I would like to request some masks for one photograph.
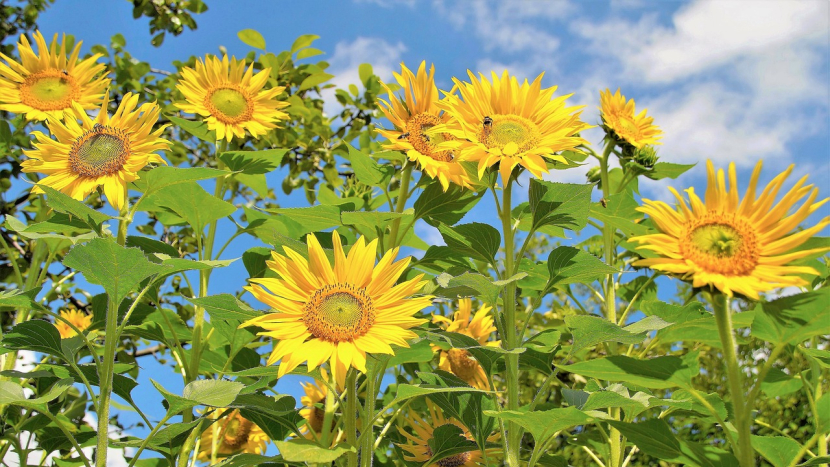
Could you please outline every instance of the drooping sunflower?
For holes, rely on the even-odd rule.
[[[493,319],[490,313],[493,307],[482,305],[479,309],[471,318],[472,308],[472,301],[468,297],[459,301],[458,309],[452,319],[439,315],[433,315],[433,322],[443,324],[446,331],[464,334],[477,340],[482,345],[499,347],[500,341],[487,342],[490,335],[496,330]],[[448,350],[440,350],[439,361],[439,368],[454,374],[474,387],[488,391],[490,387],[485,371],[466,349],[450,349]]]
[[[266,68],[254,74],[253,64],[246,69],[246,60],[229,59],[225,54],[222,59],[212,55],[207,55],[204,61],[198,60],[194,68],[184,67],[181,73],[182,78],[177,85],[187,102],[176,102],[176,106],[185,112],[200,115],[205,118],[209,129],[215,131],[217,139],[230,141],[234,136],[244,138],[246,129],[255,138],[265,134],[271,129],[276,128],[276,121],[288,119],[288,115],[280,110],[288,106],[287,102],[275,99],[286,89],[280,86],[264,89],[271,72],[271,68]]]
[[[446,192],[450,183],[469,188],[469,178],[465,170],[454,157],[452,151],[438,149],[438,144],[453,137],[446,133],[427,135],[426,132],[437,125],[448,122],[449,117],[438,108],[437,103],[440,98],[434,79],[434,64],[427,75],[425,61],[422,61],[415,75],[402,63],[402,73],[392,73],[404,92],[404,99],[397,98],[385,83],[381,83],[389,95],[389,101],[379,99],[381,110],[397,129],[393,130],[375,129],[383,136],[389,139],[389,143],[382,146],[387,149],[404,151],[411,162],[416,162],[427,175],[434,179],[438,179]]]
[[[99,186],[103,186],[104,193],[112,206],[120,211],[127,198],[127,184],[139,178],[138,171],[150,163],[167,164],[155,151],[169,149],[170,142],[161,137],[165,125],[153,131],[153,127],[159,118],[160,108],[154,103],[144,103],[137,107],[139,96],[129,93],[124,96],[115,113],[111,117],[107,112],[108,99],[105,97],[100,110],[94,120],[90,118],[79,104],[74,104],[76,118],[59,121],[47,121],[46,125],[56,140],[39,131],[32,133],[36,139],[33,150],[23,151],[30,158],[22,163],[23,172],[47,174],[37,183],[49,186],[81,201]],[[36,185],[31,192],[36,193],[44,192]]]
[[[409,264],[409,257],[394,262],[398,248],[387,251],[375,267],[377,240],[366,243],[362,236],[345,256],[339,236],[336,232],[332,235],[334,250],[334,266],[330,263],[321,245],[313,234],[307,236],[308,260],[288,247],[284,247],[285,256],[272,251],[272,261],[267,262],[268,267],[281,277],[250,279],[254,285],[245,288],[260,301],[273,308],[273,312],[245,322],[242,326],[256,325],[264,329],[260,334],[278,340],[268,360],[269,365],[281,360],[278,375],[283,376],[307,360],[310,370],[329,360],[329,368],[338,385],[343,387],[347,370],[351,367],[365,373],[366,353],[395,354],[390,344],[408,348],[407,340],[417,336],[409,329],[426,321],[412,316],[431,304],[431,296],[409,297],[416,293],[426,284],[421,275],[397,285],[397,280]]]
[[[567,150],[572,150],[581,144],[588,144],[577,133],[591,127],[580,120],[581,107],[566,107],[565,102],[570,95],[562,96],[552,99],[556,87],[541,89],[542,73],[530,85],[526,80],[520,85],[517,79],[504,72],[501,77],[493,73],[491,82],[482,73],[478,79],[473,73],[468,71],[470,83],[453,78],[460,96],[450,93],[436,105],[450,117],[447,123],[436,127],[427,133],[443,132],[455,137],[439,144],[437,148],[452,151],[460,161],[477,161],[479,177],[491,166],[498,163],[502,181],[506,184],[513,169],[518,165],[525,167],[535,176],[539,177],[548,172],[545,158],[567,164],[567,159],[555,153]]]
[[[71,323],[78,329],[82,331],[86,330],[91,324],[92,320],[92,316],[75,309],[68,310],[60,311],[60,316]],[[61,320],[56,320],[55,325],[62,339],[72,338],[78,333],[65,322]]]
[[[723,170],[715,171],[712,161],[707,161],[708,185],[703,202],[695,193],[693,188],[687,189],[689,206],[676,190],[671,189],[679,204],[675,210],[664,202],[647,200],[639,210],[649,215],[661,233],[634,237],[630,240],[640,243],[639,249],[655,251],[660,257],[639,260],[633,264],[679,275],[683,279],[692,281],[694,287],[713,286],[729,296],[738,293],[754,299],[759,299],[759,293],[787,286],[804,286],[808,284],[799,274],[818,275],[812,267],[789,265],[792,261],[829,250],[825,248],[792,251],[830,223],[830,217],[825,218],[816,225],[797,232],[792,231],[830,198],[817,202],[818,188],[805,184],[807,176],[803,177],[775,204],[776,198],[793,166],[774,178],[757,197],[756,188],[762,165],[760,160],[755,168],[743,200],[739,199],[735,164],[730,164],[728,174],[730,187],[728,191]],[[806,196],[800,206],[795,206]]]
[[[465,437],[472,439],[470,433],[461,422],[453,418],[446,418],[439,407],[437,407],[427,398],[426,403],[429,414],[429,418],[423,417],[410,409],[404,418],[411,429],[411,433],[398,425],[397,430],[410,442],[397,445],[411,455],[409,456],[404,455],[404,460],[417,462],[420,466],[431,458],[433,454],[428,443],[433,437],[436,428],[446,425],[455,425],[463,430]],[[446,457],[430,465],[430,467],[476,467],[486,465],[484,461],[484,455],[480,449],[469,451]],[[488,458],[499,454],[494,450],[487,449]],[[488,438],[489,443],[498,440],[499,435],[495,434]]]
[[[304,394],[301,399],[303,407],[299,413],[306,421],[306,425],[301,428],[301,432],[309,438],[313,438],[313,433],[321,433],[323,427],[325,411],[317,406],[324,403],[328,390],[327,386],[321,382],[315,380],[314,382],[302,382],[301,385],[304,390]]]
[[[604,91],[600,91],[601,103],[601,117],[605,128],[618,138],[637,148],[641,148],[645,145],[663,144],[657,141],[662,138],[662,130],[657,126],[653,125],[653,117],[646,117],[647,109],[642,110],[639,114],[636,114],[634,99],[628,100],[621,94],[619,88],[613,96],[608,88]]]
[[[86,109],[96,108],[100,103],[110,80],[100,73],[105,69],[105,65],[96,62],[103,54],[95,54],[88,58],[79,61],[81,42],[77,43],[67,58],[65,34],[59,43],[57,33],[48,47],[41,32],[37,31],[32,36],[39,52],[36,54],[26,35],[21,35],[18,45],[19,62],[3,54],[0,55],[6,64],[0,63],[0,110],[25,115],[28,120],[59,120],[63,118],[74,118],[73,104],[77,104]]]
[[[265,452],[267,444],[271,438],[256,424],[242,416],[237,408],[226,414],[229,409],[213,411],[209,417],[215,419],[221,416],[223,417],[202,432],[197,459],[201,461],[210,461],[214,443],[216,443],[216,452],[219,457],[225,457],[232,454],[243,453],[261,454]]]

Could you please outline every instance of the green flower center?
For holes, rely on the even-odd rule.
[[[729,258],[735,256],[740,249],[743,242],[740,233],[731,226],[722,224],[709,224],[697,228],[693,231],[691,236],[693,244],[700,251],[719,258]]]
[[[489,148],[494,148],[503,149],[510,143],[515,143],[518,148],[517,153],[520,154],[535,148],[538,144],[541,138],[540,132],[536,126],[532,121],[516,115],[494,115],[489,117],[490,119],[482,123],[477,135],[479,141]]]
[[[236,123],[250,119],[251,103],[246,95],[238,89],[230,88],[221,88],[210,93],[208,98],[209,104],[208,108],[216,118],[227,123]]]
[[[68,73],[53,69],[30,75],[25,80],[20,87],[21,102],[31,107],[42,111],[61,110],[69,108],[76,96],[78,90],[74,80]]]
[[[704,271],[711,273],[733,276],[740,276],[750,274],[758,264],[760,255],[758,240],[753,226],[744,219],[733,213],[726,213],[710,211],[703,216],[688,223],[685,227],[685,232],[680,240],[680,252],[685,260],[693,262]]]
[[[69,155],[69,164],[72,171],[79,175],[87,177],[96,177],[113,174],[121,170],[129,155],[129,138],[123,130],[97,124],[94,128],[86,132],[75,141]]]
[[[371,328],[375,319],[375,312],[371,299],[362,288],[357,288],[348,284],[334,284],[318,289],[304,307],[303,320],[309,331],[316,337],[331,342],[350,341],[363,335]]]

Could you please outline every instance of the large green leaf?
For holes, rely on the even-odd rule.
[[[126,248],[119,245],[111,238],[99,238],[84,244],[73,247],[64,259],[63,264],[82,273],[88,282],[102,286],[106,292],[115,303],[119,303],[145,279],[158,274],[163,274],[168,268],[162,265],[154,264],[147,259],[139,248]]]
[[[614,228],[618,229],[628,236],[642,235],[647,234],[649,230],[647,226],[634,222],[643,216],[635,210],[639,205],[630,191],[611,195],[604,206],[599,203],[592,204],[590,208],[590,214],[592,218],[599,220],[605,225],[609,225]]]
[[[230,171],[251,175],[265,174],[279,168],[288,149],[269,149],[257,151],[229,151],[221,153],[219,157],[227,166]]]
[[[589,253],[573,247],[561,246],[552,251],[549,256],[547,262],[549,277],[547,288],[575,283],[589,283],[619,271],[615,268],[611,267]]]
[[[593,422],[594,418],[583,412],[573,407],[552,409],[544,411],[525,412],[513,411],[490,411],[485,414],[508,421],[513,421],[532,434],[537,445],[543,443],[556,433],[564,429]]]
[[[505,280],[497,281],[493,281],[489,278],[477,273],[466,272],[459,276],[453,277],[446,273],[443,273],[436,277],[436,281],[441,288],[440,295],[450,298],[477,296],[487,303],[492,304],[496,304],[502,289],[510,282],[517,281],[524,277],[524,273],[520,273],[513,277]]]
[[[12,307],[18,309],[32,309],[45,310],[45,307],[38,302],[36,297],[41,292],[41,287],[38,287],[24,292],[16,289],[0,291],[0,307]]]
[[[463,224],[452,227],[442,223],[438,225],[438,229],[448,247],[452,248],[465,255],[486,263],[495,265],[495,256],[498,252],[501,241],[500,232],[488,224],[478,223]]]
[[[441,224],[453,225],[461,220],[482,198],[484,191],[478,193],[451,184],[445,192],[438,183],[430,183],[414,203],[415,217],[423,220],[430,225],[436,227]]]
[[[226,407],[233,403],[238,394],[245,387],[242,383],[223,380],[200,380],[194,381],[185,386],[182,397],[171,393],[158,383],[151,379],[152,383],[164,398],[168,405],[168,413],[174,414],[191,409],[199,405],[203,405],[215,407]]]
[[[144,196],[136,206],[136,210],[143,199],[165,188],[178,184],[195,181],[210,179],[229,174],[228,171],[203,167],[183,168],[162,166],[141,174],[142,178],[133,183],[144,192]]]
[[[634,444],[645,454],[682,465],[693,467],[738,467],[738,461],[732,454],[709,445],[699,444],[679,439],[673,433],[670,426],[663,419],[650,419],[637,423],[631,423],[609,420],[608,423],[619,430],[628,440]]]
[[[253,29],[243,29],[237,33],[240,40],[247,45],[258,49],[265,50],[266,42],[262,34],[257,31]]]
[[[36,398],[28,398],[23,391],[23,387],[18,384],[8,381],[0,381],[0,404],[7,404],[30,408],[41,411],[48,410],[46,404],[55,399],[72,387],[73,381],[71,378],[57,380],[49,389],[46,393]]]
[[[529,190],[529,204],[533,217],[533,231],[547,225],[552,225],[576,231],[581,230],[587,223],[593,185],[583,185],[548,182],[531,178]]]
[[[341,210],[339,206],[323,205],[317,205],[312,207],[300,208],[282,208],[266,209],[267,212],[284,216],[293,221],[301,230],[299,234],[321,231],[341,225]]]
[[[199,298],[194,298],[184,297],[189,301],[194,304],[205,308],[213,319],[224,319],[246,321],[263,315],[240,301],[235,296],[228,294],[217,295]]]
[[[686,388],[691,386],[691,379],[700,372],[700,368],[697,362],[698,352],[690,352],[682,358],[673,356],[664,356],[643,360],[625,356],[613,356],[595,359],[568,365],[562,365],[560,369],[584,376],[608,381],[625,382],[656,389]]]
[[[102,223],[113,218],[93,209],[81,202],[47,185],[38,185],[44,192],[47,196],[46,204],[57,212],[66,214],[78,219],[100,235],[102,233],[101,228]]]
[[[405,225],[412,221],[412,212],[404,213],[373,211],[343,211],[341,214],[341,223],[344,225],[352,225],[362,229],[361,231],[374,235],[375,229],[384,229],[397,219]]]
[[[217,144],[216,132],[209,130],[206,122],[202,121],[193,121],[170,115],[167,118],[177,126],[194,137],[211,144]]]
[[[697,164],[680,164],[659,162],[648,172],[646,172],[646,176],[651,179],[656,180],[667,178],[675,179],[692,168]]]
[[[751,441],[752,447],[773,465],[773,467],[786,467],[790,465],[799,452],[801,447],[799,443],[791,438],[780,436],[760,436],[752,435]]]
[[[207,224],[232,214],[236,209],[234,205],[207,193],[201,186],[194,182],[185,182],[164,188],[154,195],[153,201],[157,206],[170,210],[186,221],[197,231],[202,231]]]
[[[692,307],[692,312],[687,317],[694,318],[702,314],[704,317],[683,322],[679,322],[658,332],[658,337],[662,340],[668,342],[682,341],[687,342],[695,342],[720,349],[722,346],[719,335],[716,322],[713,315],[704,312],[698,313],[694,312]],[[733,327],[736,329],[750,326],[756,314],[754,311],[750,311],[733,314]],[[691,304],[685,308],[690,308]],[[700,310],[703,309],[701,304]]]
[[[65,358],[64,351],[62,347],[60,334],[54,324],[41,320],[30,320],[17,324],[9,331],[2,336],[2,343],[3,347],[13,350],[28,350]]]
[[[572,333],[574,341],[571,352],[575,353],[582,349],[604,342],[616,342],[624,344],[637,344],[643,342],[649,332],[667,327],[671,324],[656,316],[651,316],[624,328],[597,316],[581,315],[565,316],[565,321]]]
[[[434,465],[441,459],[471,451],[475,451],[479,449],[476,443],[466,438],[464,432],[460,427],[450,424],[445,424],[435,428],[432,437],[428,441],[429,449],[432,454],[431,458],[427,461],[427,465]]]
[[[320,446],[312,440],[302,439],[295,439],[287,441],[273,441],[282,456],[283,459],[287,461],[306,462],[311,464],[316,463],[330,463],[347,453],[356,451],[356,449],[344,443],[341,443],[331,448],[325,448]]]
[[[798,344],[814,336],[830,334],[830,288],[824,288],[818,290],[780,298],[771,302],[759,303],[755,309],[755,318],[752,325],[752,336],[776,344]]]
[[[365,185],[381,187],[385,186],[394,172],[394,167],[387,165],[380,165],[371,157],[365,153],[356,149],[352,146],[347,144],[348,152],[342,156],[349,161],[357,179]]]

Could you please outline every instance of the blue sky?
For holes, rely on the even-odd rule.
[[[108,44],[112,34],[123,33],[129,53],[159,69],[173,69],[172,61],[217,52],[220,45],[239,57],[251,50],[236,35],[240,29],[253,28],[264,34],[269,52],[284,50],[302,33],[322,36],[314,46],[322,50],[339,87],[358,82],[357,66],[368,61],[382,78],[389,80],[401,61],[414,68],[422,60],[435,63],[439,88],[449,89],[452,76],[465,77],[467,69],[489,73],[507,68],[521,79],[545,72],[544,86],[558,85],[560,94],[573,93],[572,103],[586,105],[583,120],[598,123],[598,90],[619,87],[642,108],[646,108],[666,134],[659,152],[665,162],[699,163],[711,157],[720,168],[735,160],[743,188],[757,159],[765,159],[764,183],[791,163],[798,163],[792,181],[807,173],[825,196],[830,195],[830,16],[830,3],[823,1],[702,1],[682,2],[627,0],[572,2],[512,1],[421,1],[417,0],[295,1],[208,0],[209,12],[195,16],[199,29],[168,37],[161,48],[152,47],[146,19],[132,20],[131,1],[59,0],[42,15],[38,24],[44,34],[67,32],[84,41],[86,50],[93,44]],[[704,188],[705,172],[702,163],[677,181],[641,182],[644,197],[668,200],[667,186]],[[211,287],[211,294],[235,290],[244,283],[244,269],[239,263],[227,272],[218,270],[216,276],[230,279]],[[585,168],[556,172],[556,180],[583,183]],[[421,224],[419,234],[430,242],[440,238],[435,231]],[[278,188],[279,202],[286,206],[301,204],[303,199],[284,197]],[[228,257],[238,257],[250,244],[241,243],[228,250]],[[585,135],[598,144],[602,130],[594,129]],[[812,222],[830,214],[830,205],[813,215]],[[481,204],[475,217],[486,218],[488,204]],[[154,405],[155,396],[147,393],[144,405]],[[143,375],[154,370],[149,361]],[[278,183],[279,173],[270,178]]]

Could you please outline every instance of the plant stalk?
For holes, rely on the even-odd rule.
[[[356,444],[357,438],[356,428],[357,412],[357,397],[356,378],[357,374],[355,370],[350,368],[347,373],[345,385],[346,399],[346,404],[343,416],[345,417],[345,429],[348,444],[357,448]],[[347,467],[358,467],[358,452],[349,452],[347,455]]]
[[[409,189],[411,174],[413,167],[413,163],[407,163],[401,175],[400,185],[395,212],[400,213],[404,211],[409,195]],[[389,246],[390,249],[398,246],[399,242],[398,238],[401,221],[401,218],[393,220],[391,228],[390,235],[391,242]]]

